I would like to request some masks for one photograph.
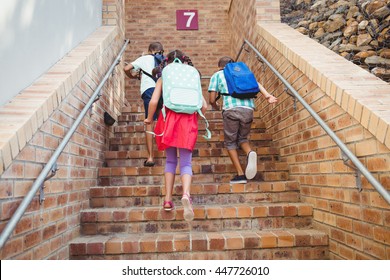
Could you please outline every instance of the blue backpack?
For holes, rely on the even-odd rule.
[[[162,54],[157,53],[155,54],[151,54],[154,58],[154,69],[156,69],[160,67],[162,67],[163,63],[164,59],[165,61],[165,56]],[[160,68],[156,76],[153,75],[153,73],[149,73],[141,69],[141,72],[146,75],[152,79],[156,82],[161,75],[161,70]]]
[[[260,91],[258,83],[253,73],[244,62],[232,62],[225,65],[224,74],[227,84],[229,93],[224,95],[230,95],[233,97],[243,99],[251,98],[255,98]]]

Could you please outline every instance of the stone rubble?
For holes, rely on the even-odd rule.
[[[281,0],[281,7],[282,21],[303,34],[308,36],[342,56],[346,59],[358,65],[387,82],[390,82],[390,0],[353,0],[347,1],[343,0],[339,1],[335,0]]]

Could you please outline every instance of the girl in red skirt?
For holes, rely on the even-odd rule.
[[[165,120],[160,112],[155,129],[157,147],[160,151],[165,150],[166,155],[165,174],[165,198],[163,204],[164,210],[171,211],[174,207],[172,200],[172,194],[178,160],[177,152],[179,152],[180,160],[180,172],[183,189],[183,195],[181,200],[184,208],[184,216],[185,220],[190,221],[194,219],[194,213],[192,207],[192,202],[190,196],[190,189],[192,178],[192,154],[196,141],[198,133],[198,113],[191,114],[177,113],[165,107],[166,115]],[[157,82],[156,86],[149,104],[148,117],[143,121],[147,125],[152,123],[153,116],[157,108],[159,100],[162,95],[162,85],[163,81],[161,77]],[[175,58],[179,58],[183,63],[187,63],[192,66],[191,60],[180,51],[176,50],[168,54],[167,59],[168,64],[173,62]],[[207,108],[207,104],[203,97],[203,105],[201,110],[204,115]],[[163,134],[162,136],[157,136]]]

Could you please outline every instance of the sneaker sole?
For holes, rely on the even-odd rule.
[[[246,184],[247,182],[247,180],[242,180],[238,181],[230,181],[230,184]]]
[[[247,179],[252,179],[256,176],[257,172],[257,156],[256,152],[252,151],[248,153],[247,166],[245,171],[245,175]]]
[[[246,184],[247,182],[247,180],[241,179],[243,180],[231,181],[230,180],[230,184]]]
[[[184,208],[184,213],[183,215],[185,220],[188,221],[192,221],[194,218],[194,213],[191,204],[190,200],[186,197],[183,197],[181,200],[182,203]]]

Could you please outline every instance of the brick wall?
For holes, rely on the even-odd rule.
[[[86,116],[57,161],[59,169],[56,176],[45,183],[45,202],[40,206],[37,194],[1,251],[1,259],[68,259],[68,241],[79,235],[80,210],[89,206],[89,187],[97,185],[97,167],[103,166],[103,151],[107,149],[106,139],[111,135],[111,129],[104,124],[102,115],[106,110],[113,116],[118,115],[123,105],[123,72],[116,69],[102,90],[103,95]],[[53,90],[55,97],[61,101],[49,111],[46,105],[42,116],[42,125],[37,126],[35,131],[29,131],[32,136],[0,176],[0,228],[3,229],[7,222],[29,190],[33,182],[83,108],[114,60],[123,44],[123,40],[118,40],[118,30],[114,27],[103,27],[94,33],[55,65],[32,85],[20,93],[20,99],[15,99],[12,103],[16,112],[28,111],[22,97],[31,105],[45,97],[42,93],[48,93],[47,84],[55,80],[58,88]],[[6,108],[1,108],[3,118]],[[9,119],[15,114],[10,113]]]
[[[102,24],[105,26],[116,26],[120,29],[119,33],[122,38],[124,38],[125,30],[125,0],[103,0],[103,2],[102,9],[103,7],[102,16]]]
[[[180,49],[190,56],[194,64],[204,76],[209,76],[217,70],[217,63],[219,58],[224,55],[229,55],[230,51],[230,26],[227,12],[230,4],[230,0],[213,0],[215,1],[201,0],[196,1],[190,0],[139,0],[135,1],[126,1],[126,36],[131,42],[125,57],[127,61],[131,62],[141,55],[143,52],[147,53],[149,43],[155,41],[160,41],[164,46],[165,54],[175,49]],[[199,20],[199,30],[176,30],[176,10],[183,10],[186,9],[198,10]],[[139,85],[139,81],[127,79],[127,86],[126,95],[130,103],[140,101]],[[203,86],[204,92],[207,86],[208,81]]]
[[[263,67],[253,54],[244,52],[242,59],[250,64],[265,87],[280,99],[278,105],[270,106],[261,99],[257,100],[258,108],[265,121],[276,145],[280,150],[282,160],[288,162],[290,167],[290,179],[297,180],[301,187],[301,195],[304,201],[314,204],[314,226],[328,233],[330,242],[330,258],[335,259],[390,259],[390,207],[373,187],[363,177],[363,191],[359,192],[356,188],[354,172],[343,164],[340,151],[331,139],[298,102],[296,112],[293,107],[293,99],[284,92],[284,86],[267,67]],[[389,107],[389,100],[385,93],[390,91],[390,86],[334,54],[283,24],[259,22],[258,28],[246,23],[255,21],[246,15],[254,15],[247,2],[233,1],[229,17],[242,24],[233,25],[232,34],[233,42],[240,42],[244,34],[248,34],[248,39],[300,94],[359,159],[387,190],[390,190],[390,149],[388,134],[389,119],[383,114],[382,105]],[[232,47],[238,49],[238,45]]]
[[[255,4],[256,10],[256,20],[260,22],[271,22],[269,21],[276,22],[280,22],[281,18],[280,9],[280,1],[270,0],[257,0]]]

